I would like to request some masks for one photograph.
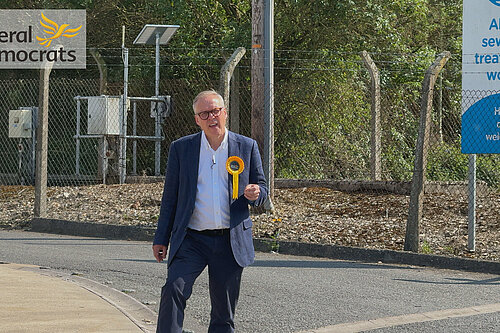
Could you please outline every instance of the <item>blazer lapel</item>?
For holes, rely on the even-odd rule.
[[[235,134],[230,131],[228,131],[228,158],[232,156],[239,156],[240,150],[240,142],[236,140]],[[228,174],[228,179],[229,197],[231,204],[234,200],[235,201],[232,197],[233,193],[232,176]]]
[[[197,187],[198,169],[200,152],[201,140],[201,132],[192,138],[192,142],[190,145],[189,150],[187,156],[189,162],[188,165],[189,170],[188,171],[188,176],[189,178],[191,191],[190,192],[193,197],[197,196],[196,195]]]

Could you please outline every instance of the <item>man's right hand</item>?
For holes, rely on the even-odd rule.
[[[166,257],[167,249],[168,248],[164,245],[158,244],[152,246],[154,258],[155,257],[158,263],[162,262]]]

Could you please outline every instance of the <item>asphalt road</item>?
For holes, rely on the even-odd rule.
[[[374,322],[383,325],[373,332],[420,332],[424,331],[441,332],[459,331],[480,332],[500,332],[500,276],[496,275],[383,264],[369,264],[305,257],[287,256],[270,253],[258,253],[256,263],[244,271],[241,295],[236,314],[237,331],[242,333],[269,332],[311,332],[322,327],[318,332],[338,332],[342,324],[359,329]],[[147,242],[135,242],[0,230],[0,261],[44,266],[70,273],[75,273],[127,293],[157,311],[160,290],[166,276],[166,265],[156,263],[151,254],[151,245]],[[187,309],[187,326],[197,332],[204,331],[209,319],[208,280],[205,272],[197,281]],[[418,315],[423,313],[437,320],[424,320]],[[447,309],[459,309],[451,312],[451,319]]]

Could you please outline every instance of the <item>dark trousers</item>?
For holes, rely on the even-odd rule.
[[[186,302],[191,295],[194,282],[208,265],[210,298],[211,302],[211,318],[208,333],[225,333],[234,332],[234,314],[239,295],[241,277],[243,268],[237,264],[233,256],[229,238],[229,234],[214,236],[199,234],[189,230],[187,235],[169,267],[166,282],[162,289],[160,306],[158,318],[157,333],[182,333],[182,329]]]

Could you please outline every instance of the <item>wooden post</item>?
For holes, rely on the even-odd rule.
[[[251,66],[252,105],[251,120],[251,135],[257,142],[262,156],[263,155],[264,149],[264,64],[264,52],[263,48],[264,38],[263,34],[264,30],[263,14],[264,8],[264,0],[252,0],[252,43]]]
[[[381,180],[381,137],[380,114],[380,82],[379,71],[369,54],[364,50],[361,55],[366,66],[370,74],[371,80],[371,132],[371,176],[372,180]]]
[[[251,136],[257,141],[263,161],[263,167],[266,178],[268,182],[269,192],[268,200],[265,202],[264,207],[267,211],[273,211],[274,208],[272,202],[274,191],[274,133],[273,129],[274,125],[274,95],[273,91],[274,87],[273,74],[273,21],[274,4],[273,0],[252,0],[252,38],[251,73],[252,95],[251,132]]]
[[[40,71],[39,94],[39,111],[37,120],[36,141],[36,161],[35,184],[35,191],[34,214],[34,218],[41,218],[46,217],[47,211],[47,160],[48,138],[48,115],[49,93],[49,78],[53,63],[48,61]]]
[[[433,64],[427,70],[424,78],[422,92],[420,111],[420,122],[416,150],[414,169],[411,187],[410,201],[408,218],[407,222],[404,249],[406,251],[418,252],[419,248],[419,223],[422,217],[424,193],[424,189],[426,177],[425,173],[426,169],[428,148],[429,148],[429,137],[431,125],[431,114],[433,98],[434,85],[439,74],[442,69],[451,56],[450,52],[445,51],[438,56]]]

